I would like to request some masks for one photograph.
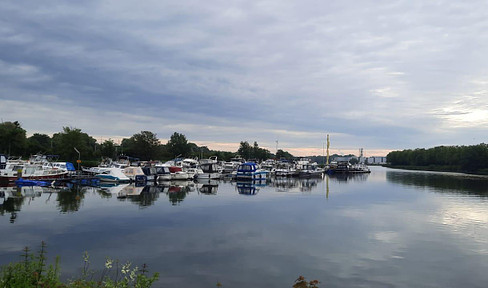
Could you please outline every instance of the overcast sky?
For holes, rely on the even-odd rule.
[[[240,141],[255,142],[275,153],[276,146],[295,155],[322,155],[327,133],[331,136],[331,153],[357,153],[363,147],[366,155],[381,156],[388,151],[449,145],[469,145],[487,142],[488,108],[488,1],[312,1],[308,0],[294,1],[161,1],[3,1],[0,7],[0,116],[3,121],[19,121],[28,133],[57,133],[65,126],[79,128],[98,139],[129,137],[144,130],[152,131],[165,143],[173,132],[183,133],[189,141],[215,149],[236,151]]]

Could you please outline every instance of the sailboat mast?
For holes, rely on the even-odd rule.
[[[327,154],[326,161],[327,163],[325,164],[329,165],[329,153],[330,141],[329,134],[327,134]]]

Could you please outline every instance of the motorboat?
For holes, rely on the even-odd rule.
[[[285,162],[281,162],[277,164],[273,171],[275,177],[290,177],[294,176],[297,172],[296,170],[291,163]]]
[[[195,177],[197,179],[219,179],[221,176],[221,174],[216,163],[202,163],[204,164],[200,164],[201,173],[197,173]]]
[[[122,169],[114,167],[97,167],[97,170],[92,170],[97,172],[94,176],[100,179],[101,183],[102,182],[127,183],[131,181],[131,179],[127,176],[125,175]]]
[[[336,165],[328,169],[327,172],[329,174],[352,174],[369,173],[371,172],[369,168],[366,165],[362,164],[357,164],[353,165],[347,161],[338,161]]]
[[[300,170],[299,171],[299,177],[302,178],[315,178],[322,177],[323,175],[323,171],[322,169],[318,167],[317,163],[314,162],[314,163],[303,164]]]
[[[171,179],[171,173],[169,167],[163,166],[157,166],[159,165],[155,166],[157,175],[157,181],[170,181]]]
[[[67,171],[58,169],[51,166],[44,165],[40,163],[18,162],[9,164],[8,161],[5,169],[0,170],[0,182],[9,182],[14,181],[19,178],[30,180],[52,180],[61,178],[65,177],[68,173]]]
[[[126,167],[122,170],[125,175],[133,182],[138,183],[146,182],[147,180],[147,178],[143,171],[141,167],[131,166],[127,166],[129,167]]]
[[[142,167],[142,170],[147,179],[147,181],[151,182],[155,182],[157,179],[158,178],[157,169],[156,167],[148,166],[144,166],[146,167]]]
[[[248,162],[239,165],[236,172],[235,178],[238,180],[263,180],[267,179],[269,172],[261,169],[259,167],[256,163]]]
[[[188,173],[184,171],[183,170],[181,167],[176,166],[173,166],[169,167],[171,178],[171,180],[186,180],[190,179],[190,177]]]

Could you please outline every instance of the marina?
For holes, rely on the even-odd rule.
[[[122,261],[129,260],[140,265],[146,262],[150,271],[161,273],[161,278],[153,287],[213,287],[218,282],[229,287],[288,287],[300,275],[326,283],[330,287],[369,287],[459,287],[459,283],[471,283],[474,288],[488,281],[485,271],[488,267],[488,222],[487,218],[488,179],[456,174],[407,171],[371,166],[371,173],[355,174],[324,174],[324,178],[271,177],[265,181],[236,181],[231,178],[163,181],[140,186],[135,183],[101,183],[97,186],[64,185],[56,187],[24,186],[0,187],[0,227],[5,235],[0,245],[0,264],[17,259],[24,245],[36,249],[42,240],[47,243],[51,256],[59,255],[67,278],[81,270],[83,252],[88,251],[94,269],[102,269],[106,257],[116,257]],[[470,268],[458,270],[460,266]]]

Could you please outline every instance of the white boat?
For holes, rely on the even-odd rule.
[[[169,169],[169,167],[163,166],[158,166],[157,164],[156,169],[157,176],[157,181],[170,181],[171,179],[171,173]]]
[[[239,155],[235,157],[230,159],[230,161],[226,162],[223,163],[223,169],[222,173],[231,174],[236,171],[240,164],[246,163],[245,162],[245,160]]]
[[[200,164],[201,173],[196,174],[195,178],[198,179],[219,179],[221,176],[221,174],[216,163],[203,163],[205,164]]]
[[[20,163],[13,163],[9,164],[8,161],[5,169],[0,170],[0,182],[9,182],[14,181],[19,178],[22,178],[28,180],[40,180],[57,179],[65,177],[69,173],[66,171],[58,169],[38,163],[26,163],[28,162]]]
[[[183,170],[181,167],[174,166],[170,166],[169,169],[171,173],[171,180],[186,180],[190,179],[190,177],[188,173],[184,171]]]
[[[299,177],[302,178],[313,178],[322,177],[324,172],[323,169],[319,168],[317,163],[313,162],[315,163],[310,163],[304,164],[302,165],[300,170],[299,171]]]
[[[132,181],[135,182],[143,182],[147,181],[147,178],[143,171],[141,167],[129,166],[127,167],[126,167],[122,170],[125,175]]]
[[[285,162],[281,162],[277,164],[275,169],[273,171],[275,177],[291,177],[295,175],[296,174],[296,170],[291,163]]]
[[[76,169],[72,162],[52,162],[52,167],[58,169],[66,171],[70,174],[71,174],[75,173]]]
[[[171,180],[184,180],[193,179],[197,173],[202,172],[197,170],[198,161],[194,159],[189,158],[185,159],[176,158],[176,159],[168,161],[162,165],[170,168],[171,176]]]
[[[97,172],[94,176],[100,179],[101,182],[126,183],[130,182],[130,178],[124,174],[123,170],[119,168],[113,167],[94,167],[92,168],[97,168],[92,170]]]

